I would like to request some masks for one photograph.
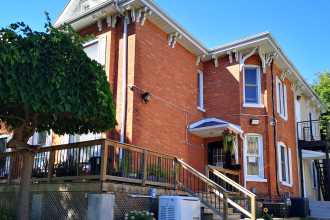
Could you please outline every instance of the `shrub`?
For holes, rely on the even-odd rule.
[[[125,215],[125,220],[155,220],[154,215],[152,212],[144,211],[133,211],[129,212],[129,213]]]
[[[15,219],[14,216],[8,209],[0,208],[0,220],[13,220]]]

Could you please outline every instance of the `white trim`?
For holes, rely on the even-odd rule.
[[[227,121],[222,120],[215,118],[207,118],[200,120],[189,125],[189,131],[191,132],[203,130],[213,128],[228,128],[239,134],[243,134],[243,131],[240,126],[233,124]],[[195,128],[202,124],[208,122],[212,122],[212,121],[220,123],[224,123],[221,125],[216,125],[200,128]]]
[[[206,112],[207,111],[203,108],[200,108],[198,105],[197,109],[202,112]]]
[[[197,71],[198,87],[198,93],[197,97],[198,101],[198,109],[202,111],[205,111],[204,106],[204,81],[203,72],[199,70]]]
[[[278,173],[279,179],[282,185],[290,187],[292,187],[293,183],[292,174],[292,163],[291,148],[287,147],[283,142],[279,141],[277,144],[277,148],[278,162],[277,167],[278,165]],[[281,148],[284,148],[284,159],[285,167],[286,179],[287,180],[283,181],[282,172],[282,167],[281,160],[282,162],[281,152]]]
[[[243,146],[244,150],[243,149],[244,155],[243,153],[244,172],[245,179],[246,181],[263,182],[267,182],[267,179],[264,178],[265,174],[264,173],[264,158],[263,160],[264,155],[263,142],[263,137],[261,134],[253,133],[246,133],[244,137],[244,142]],[[248,175],[247,172],[247,150],[248,146],[247,139],[249,137],[257,137],[258,139],[258,154],[259,162],[258,160],[259,168],[259,175]]]
[[[268,180],[264,178],[253,176],[246,176],[246,181],[249,182],[268,182]]]
[[[243,68],[243,107],[249,107],[260,108],[264,108],[263,101],[262,103],[261,85],[261,79],[260,66],[256,65],[244,65]],[[245,72],[246,68],[249,69],[256,69],[257,85],[258,99],[258,103],[247,103],[245,99]]]
[[[276,98],[277,112],[279,116],[283,119],[287,121],[288,119],[288,112],[287,93],[287,89],[285,83],[278,78],[278,76],[276,76]],[[280,107],[281,105],[282,109]]]

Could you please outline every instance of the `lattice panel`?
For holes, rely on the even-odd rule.
[[[126,193],[115,193],[115,210],[114,215],[115,213],[115,219],[118,220],[124,219],[125,214],[131,211],[136,210],[140,211],[147,210],[155,212],[154,208],[157,207],[157,204],[152,203],[149,198],[135,198],[130,196]]]
[[[64,219],[71,220],[81,220],[86,219],[87,215],[87,208],[88,206],[87,197],[85,192],[43,192],[38,194],[42,194],[41,200],[42,202],[41,210],[42,218],[40,219],[49,220],[60,220]]]

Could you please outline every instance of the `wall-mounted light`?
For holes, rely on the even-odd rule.
[[[151,93],[147,92],[145,92],[141,94],[142,101],[146,104],[150,101],[151,97]]]
[[[259,125],[260,124],[260,120],[256,118],[252,118],[250,121],[250,124],[253,125]]]

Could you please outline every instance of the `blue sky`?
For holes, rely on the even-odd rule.
[[[330,0],[317,0],[313,1],[303,0],[276,0],[271,1],[259,0],[188,0],[154,0],[172,17],[182,25],[194,36],[201,41],[208,47],[212,47],[248,36],[259,32],[270,31],[277,40],[304,77],[310,82],[316,79],[316,73],[323,70],[330,70]],[[54,21],[67,3],[67,0],[50,0],[46,1],[36,0],[22,1],[24,0],[12,0],[2,4],[0,16],[0,26],[4,26],[15,21],[23,21],[36,29],[42,29],[44,20],[44,11],[48,11]]]

